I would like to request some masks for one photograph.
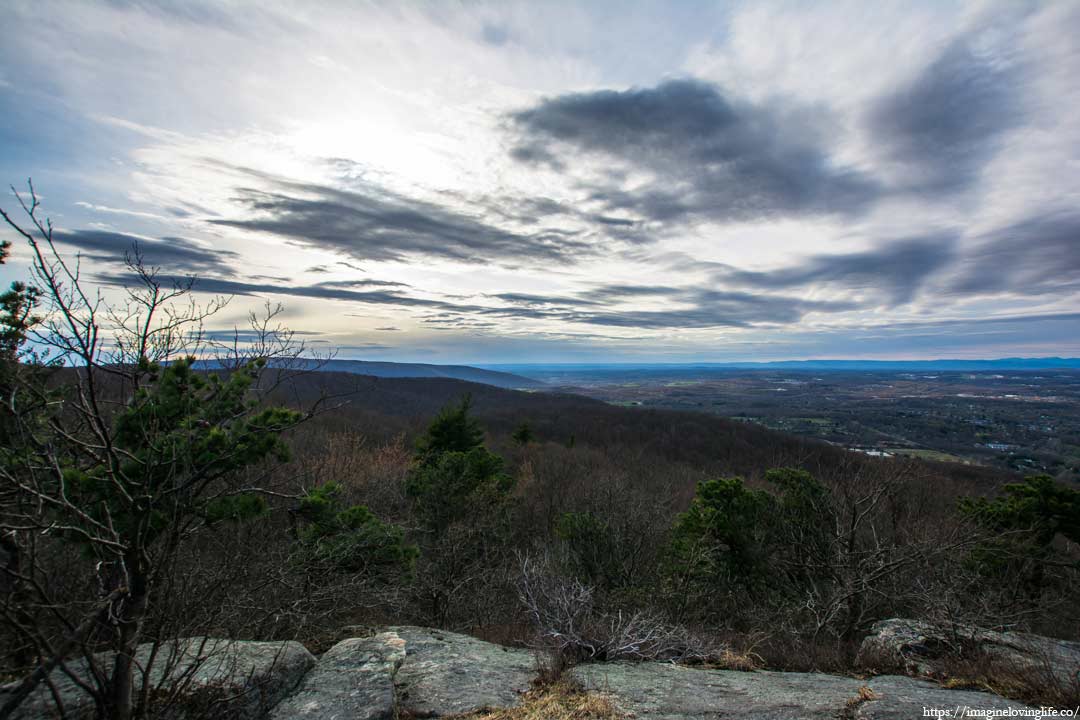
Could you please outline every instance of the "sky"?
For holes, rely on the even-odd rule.
[[[316,347],[345,358],[443,363],[684,362],[843,358],[910,359],[1080,355],[1080,2],[603,2],[71,2],[6,0],[0,60],[0,180],[20,188],[31,176],[64,251],[81,256],[84,277],[115,298],[127,281],[122,260],[134,244],[165,277],[195,275],[200,296],[233,295],[210,329],[232,329],[267,300],[285,305],[284,321]],[[27,253],[20,247],[0,274],[3,283],[26,276]]]

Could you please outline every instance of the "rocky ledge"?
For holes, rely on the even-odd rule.
[[[1080,643],[1056,639],[1027,633],[993,631],[966,625],[938,625],[907,619],[895,618],[877,622],[861,644],[857,661],[861,667],[896,668],[907,674],[939,678],[948,677],[948,660],[953,657],[966,657],[978,663],[1009,668],[1015,672],[1043,677],[1048,683],[1068,687],[1080,687]]]
[[[536,659],[531,651],[504,647],[459,634],[420,627],[392,627],[374,636],[342,640],[317,661],[294,643],[227,643],[213,661],[194,668],[181,652],[172,669],[157,680],[185,677],[185,691],[195,697],[215,688],[216,717],[327,720],[390,720],[403,717],[444,717],[521,704],[536,675]],[[946,689],[930,681],[903,676],[881,676],[863,680],[817,673],[747,672],[693,668],[664,663],[613,663],[581,665],[571,670],[572,678],[588,691],[605,695],[618,713],[640,719],[670,720],[727,718],[904,720],[921,717],[930,709],[1019,710],[1026,707],[988,693]],[[93,707],[83,701],[74,682],[64,687],[58,676],[55,683],[64,697],[68,717],[92,717]],[[45,709],[50,698],[42,688],[16,718],[43,718],[57,716]]]

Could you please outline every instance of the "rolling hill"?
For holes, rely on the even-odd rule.
[[[545,387],[545,383],[538,380],[506,372],[461,365],[444,365],[417,363],[405,363],[334,359],[328,360],[302,359],[300,362],[315,370],[322,372],[334,372],[385,378],[439,378],[459,380],[510,389],[529,389]],[[208,369],[215,367],[214,361],[201,361],[196,365]],[[290,361],[290,366],[295,367],[295,362]]]

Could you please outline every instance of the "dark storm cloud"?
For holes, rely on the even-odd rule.
[[[815,128],[818,118],[793,108],[745,103],[724,96],[717,87],[697,80],[670,80],[651,88],[576,93],[546,99],[534,107],[510,116],[520,136],[512,155],[521,162],[566,164],[583,153],[619,160],[654,174],[654,182],[626,191],[617,175],[606,186],[592,188],[591,199],[612,210],[627,210],[652,220],[676,220],[698,216],[728,221],[781,215],[859,212],[879,194],[875,182],[856,171],[833,166]]]
[[[419,257],[430,257],[476,263],[536,260],[567,262],[577,255],[590,252],[589,245],[562,231],[541,229],[530,232],[519,232],[501,228],[479,217],[429,202],[407,198],[373,186],[344,190],[318,185],[292,183],[276,180],[278,190],[240,189],[238,200],[258,215],[251,219],[213,219],[214,224],[286,237],[297,243],[335,251],[358,260],[396,261]]]
[[[442,308],[459,308],[465,310],[484,309],[479,307],[455,306],[441,301],[413,297],[389,290],[358,290],[346,283],[329,282],[310,285],[300,285],[252,283],[220,278],[204,277],[199,278],[193,289],[198,292],[226,295],[253,295],[276,294],[322,299],[341,300],[377,304]],[[136,281],[133,275],[121,273],[107,273],[98,276],[99,280],[107,284],[126,286]]]
[[[828,284],[844,290],[858,289],[880,292],[889,304],[898,305],[910,302],[931,276],[945,267],[954,259],[956,238],[951,233],[932,236],[897,240],[868,251],[846,254],[817,255],[792,266],[771,271],[756,272],[733,269],[717,273],[721,279],[743,286],[771,290],[803,287],[820,284]]]
[[[1022,122],[1024,114],[1017,69],[1005,65],[1001,58],[975,51],[967,41],[959,40],[950,45],[907,85],[881,98],[869,112],[869,127],[890,161],[899,164],[905,174],[902,190],[931,194],[966,190],[976,182],[980,171],[996,152],[1001,134]]]
[[[193,288],[199,292],[229,295],[255,295],[278,294],[309,298],[338,300],[369,304],[424,308],[439,313],[424,322],[458,327],[475,326],[486,318],[546,320],[612,327],[637,327],[654,329],[728,327],[748,327],[760,324],[788,324],[796,322],[810,312],[842,312],[859,307],[851,302],[810,301],[792,297],[705,289],[664,287],[654,288],[620,285],[603,286],[577,296],[551,296],[512,294],[491,297],[510,303],[504,307],[456,303],[445,300],[416,297],[392,290],[357,290],[331,283],[302,286],[249,283],[219,278],[203,278]],[[126,274],[105,274],[97,277],[102,282],[119,285],[132,284],[133,276]],[[624,308],[619,304],[647,297],[662,307],[655,309]]]
[[[1008,292],[1027,295],[1035,295],[1080,290],[1080,212],[1070,210],[1042,214],[984,234],[965,254],[960,272],[948,289],[953,293],[961,295],[981,295]]]
[[[680,328],[743,327],[765,324],[794,324],[811,312],[840,312],[855,309],[857,305],[847,302],[807,301],[790,297],[694,289],[681,292],[671,298],[677,304],[688,303],[690,307],[652,310],[611,311],[592,313],[583,321],[589,324],[618,327],[659,329]]]
[[[498,309],[488,314],[545,318],[578,323],[614,327],[637,327],[654,329],[677,328],[743,327],[761,324],[786,324],[796,322],[810,312],[839,312],[855,309],[857,305],[847,302],[808,301],[793,297],[707,289],[610,284],[597,287],[573,296],[547,296],[510,293],[494,296],[517,305],[514,309]],[[624,307],[643,299],[661,307],[654,309]]]
[[[75,247],[86,257],[102,262],[113,263],[123,263],[126,257],[138,252],[147,267],[157,267],[173,273],[199,274],[208,273],[230,276],[236,274],[231,264],[237,262],[239,256],[233,252],[206,248],[191,241],[180,237],[166,237],[158,239],[148,239],[117,232],[98,230],[76,230],[72,231],[56,231],[53,236],[58,242]]]

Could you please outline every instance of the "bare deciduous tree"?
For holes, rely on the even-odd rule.
[[[147,266],[136,247],[126,259],[131,276],[118,303],[89,288],[77,259],[69,260],[55,246],[51,221],[40,218],[40,202],[31,185],[28,196],[14,193],[27,219],[26,227],[1,210],[5,222],[26,240],[31,252],[33,281],[41,293],[43,317],[27,331],[27,342],[54,364],[48,383],[15,367],[20,396],[38,400],[20,407],[7,406],[7,418],[19,437],[0,462],[0,529],[7,558],[2,570],[8,588],[0,613],[8,633],[34,656],[34,668],[0,710],[5,718],[76,649],[85,657],[89,675],[72,678],[94,697],[100,715],[124,720],[146,709],[148,686],[136,697],[133,660],[155,592],[172,569],[181,546],[209,527],[262,514],[269,491],[247,473],[265,458],[283,458],[286,450],[279,435],[311,415],[265,405],[260,378],[270,366],[297,367],[305,346],[274,322],[280,309],[267,306],[265,317],[251,316],[251,329],[237,333],[230,349],[205,333],[204,322],[226,306],[222,297],[200,305],[193,294],[195,278],[176,281]],[[63,579],[49,577],[49,560],[74,551],[87,562]]]

